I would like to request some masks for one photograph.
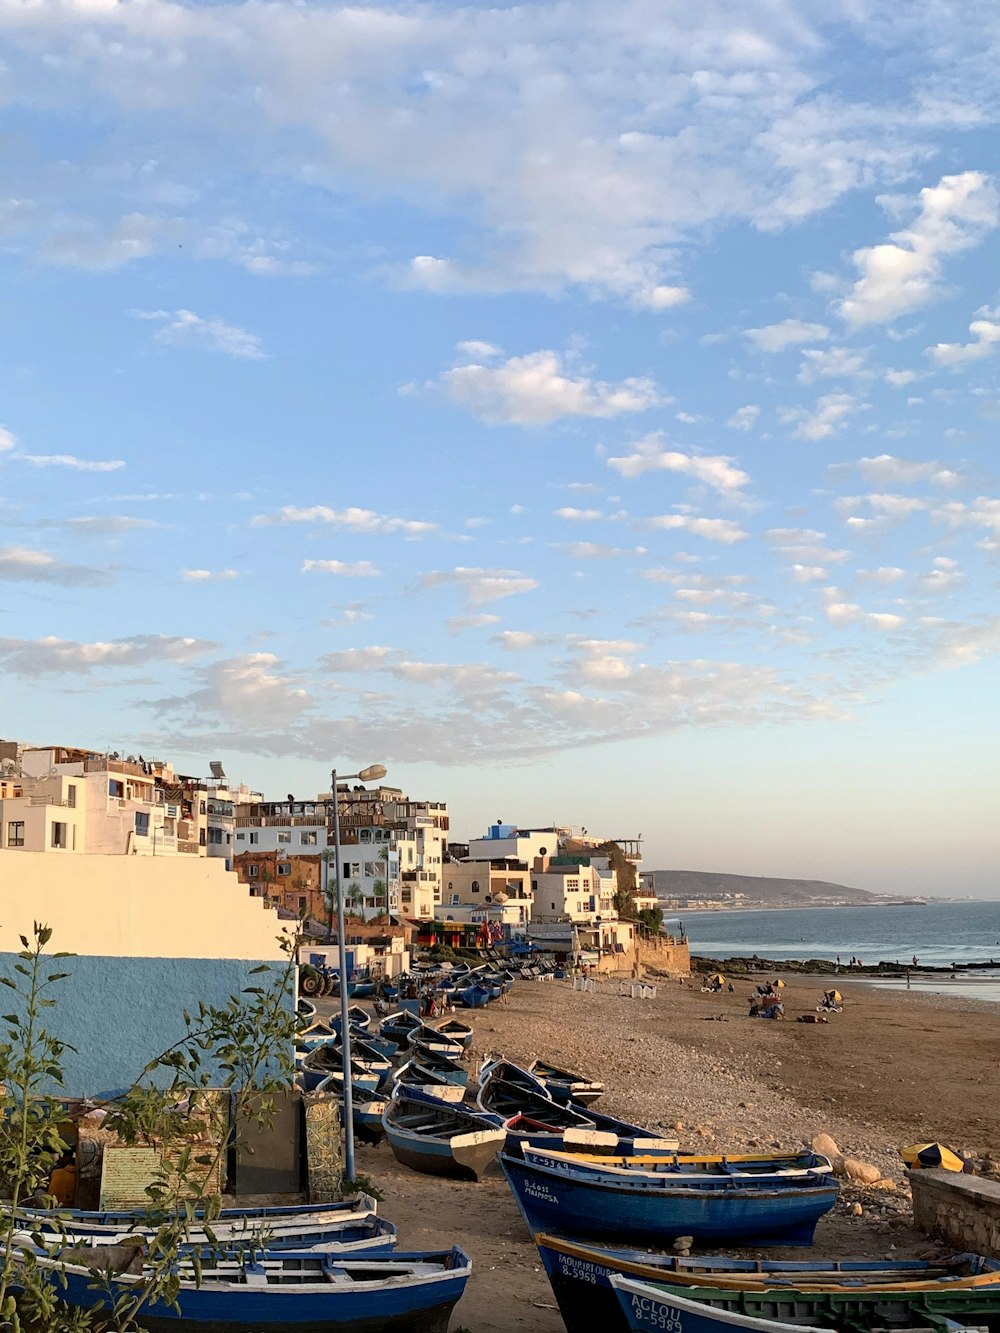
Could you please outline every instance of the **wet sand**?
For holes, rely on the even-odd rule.
[[[939,1138],[956,1147],[1000,1154],[1000,1006],[923,994],[884,991],[849,981],[841,984],[846,1010],[823,1025],[792,1022],[799,1012],[810,1012],[829,979],[794,977],[786,988],[786,1022],[747,1019],[748,982],[736,982],[736,993],[702,994],[699,983],[661,983],[655,1001],[620,998],[616,983],[605,983],[598,995],[575,994],[567,983],[516,983],[507,1006],[460,1012],[476,1029],[472,1058],[497,1050],[520,1062],[538,1056],[579,1069],[608,1084],[600,1108],[677,1135],[685,1148],[714,1151],[800,1145],[822,1130],[833,1134],[843,1152],[873,1161],[902,1187],[893,1196],[849,1189],[818,1231],[816,1254],[878,1257],[920,1254],[926,1242],[910,1230],[900,1145]],[[358,1170],[370,1176],[386,1194],[380,1210],[399,1225],[401,1248],[426,1248],[459,1243],[473,1256],[473,1279],[452,1320],[452,1330],[497,1333],[526,1329],[555,1333],[563,1328],[533,1247],[501,1174],[494,1168],[479,1185],[424,1177],[398,1165],[384,1145],[358,1148]]]

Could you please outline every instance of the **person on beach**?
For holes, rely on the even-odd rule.
[[[502,1006],[508,1006],[508,989],[506,981],[503,981],[500,990],[500,1002]]]

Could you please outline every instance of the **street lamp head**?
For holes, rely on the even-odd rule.
[[[386,775],[387,771],[386,767],[380,764],[374,764],[360,771],[357,776],[362,782],[370,782],[378,780],[382,778]]]

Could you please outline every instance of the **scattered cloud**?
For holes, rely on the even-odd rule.
[[[437,524],[420,520],[411,520],[379,514],[371,510],[355,507],[338,510],[326,506],[318,505],[307,507],[284,506],[273,515],[259,514],[251,519],[251,526],[261,526],[303,524],[325,524],[355,532],[375,535],[398,534],[410,539],[424,537],[439,530]]]
[[[320,560],[312,559],[307,559],[302,562],[301,569],[302,573],[315,572],[326,573],[346,577],[373,577],[378,576],[382,573],[372,562],[365,560],[350,562],[333,559]]]
[[[544,350],[512,358],[497,366],[473,362],[443,372],[439,382],[453,401],[471,410],[490,424],[544,425],[568,416],[608,418],[647,410],[661,401],[655,385],[650,378],[635,377],[616,383],[599,381],[582,372],[574,373],[566,368],[563,358],[555,351]]]
[[[865,352],[841,347],[821,349],[805,349],[802,353],[802,363],[797,377],[800,383],[811,384],[820,379],[829,378],[845,379],[871,377]]]
[[[753,404],[747,404],[737,409],[728,419],[726,423],[730,428],[746,432],[752,430],[760,414],[760,406]]]
[[[569,521],[584,522],[596,521],[604,517],[602,511],[593,509],[582,509],[570,507],[563,507],[553,512],[555,516]]]
[[[187,347],[222,353],[235,359],[246,360],[262,360],[266,355],[259,337],[238,326],[229,323],[219,318],[205,318],[189,310],[180,309],[175,311],[132,311],[134,317],[159,324],[154,336],[157,342],[167,345]]]
[[[793,433],[795,437],[810,440],[818,440],[828,438],[842,430],[849,417],[866,409],[866,405],[852,394],[836,392],[819,397],[813,411],[802,408],[787,408],[781,414],[781,420],[788,424],[797,423]]]
[[[470,608],[515,595],[531,592],[539,586],[537,580],[510,569],[457,567],[449,571],[432,571],[421,575],[419,581],[420,588],[429,589],[445,586],[454,586],[462,591]]]
[[[181,574],[182,582],[227,582],[239,578],[239,571],[234,569],[226,569],[215,571],[194,568],[183,570]]]
[[[383,669],[391,658],[398,655],[398,650],[383,646],[370,646],[362,648],[350,649],[324,654],[319,660],[320,669],[332,673],[366,673]]]
[[[650,526],[660,529],[684,531],[709,541],[727,544],[732,544],[746,539],[748,535],[736,522],[724,519],[715,519],[682,515],[666,515],[647,520]]]
[[[590,560],[613,559],[628,556],[641,556],[646,554],[646,548],[641,546],[630,548],[620,548],[600,543],[580,541],[579,542],[560,544],[558,549],[572,559],[583,560]]]
[[[794,319],[787,319],[776,324],[744,330],[745,336],[761,351],[769,353],[781,352],[793,346],[823,341],[829,338],[830,332],[826,326],[816,323],[809,323]]]
[[[0,581],[42,583],[70,587],[93,587],[108,583],[111,577],[106,570],[62,562],[48,553],[24,547],[0,547]]]
[[[495,614],[485,613],[450,617],[446,623],[450,634],[456,634],[468,629],[474,629],[483,628],[500,623],[501,617]]]
[[[969,331],[974,339],[969,343],[939,343],[926,350],[935,363],[946,368],[959,369],[973,361],[981,360],[993,355],[1000,340],[1000,324],[995,320],[998,312],[985,307],[976,313],[982,316],[969,324]]]
[[[79,674],[106,667],[133,668],[156,662],[186,662],[217,649],[219,645],[210,641],[184,637],[153,635],[139,635],[105,642],[77,642],[51,636],[35,640],[0,637],[0,660],[7,671],[29,678],[45,674]]]
[[[45,455],[32,455],[20,453],[15,455],[18,460],[40,468],[59,467],[77,471],[103,473],[117,471],[127,466],[124,460],[90,460],[67,454]]]
[[[733,465],[733,458],[721,455],[694,455],[663,448],[664,438],[662,432],[653,432],[635,443],[630,455],[608,458],[607,465],[627,478],[635,478],[647,472],[668,471],[690,476],[693,480],[704,483],[725,494],[737,493],[752,480],[748,474]]]
[[[919,195],[919,211],[911,226],[892,234],[887,242],[854,251],[853,261],[860,274],[851,291],[839,304],[839,312],[851,328],[886,322],[929,303],[942,294],[942,259],[978,244],[998,224],[997,195],[992,180],[980,171],[970,171],[942,177],[936,186],[923,188]]]

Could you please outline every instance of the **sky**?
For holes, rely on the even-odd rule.
[[[643,839],[645,865],[832,879],[881,892],[999,895],[996,741],[1000,638],[1000,382],[1000,8],[941,0],[737,0],[343,6],[268,0],[183,5],[170,0],[0,0],[0,736],[171,758],[182,772],[207,773],[210,758],[273,798],[328,789],[330,775],[380,761],[411,796],[448,802],[456,839],[479,836],[493,819]]]

